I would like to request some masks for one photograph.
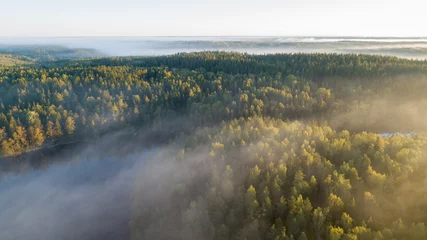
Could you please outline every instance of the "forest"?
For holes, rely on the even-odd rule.
[[[60,55],[44,58],[23,50],[19,53],[4,52],[0,57],[0,161],[15,161],[23,154],[61,144],[80,142],[94,142],[113,133],[129,129],[135,132],[150,129],[168,129],[161,139],[155,131],[149,147],[168,145],[166,153],[148,165],[136,182],[132,196],[132,214],[129,224],[132,239],[201,239],[348,240],[427,239],[427,195],[423,185],[427,182],[426,139],[427,61],[358,54],[275,54],[257,55],[228,52],[179,53],[174,55],[149,57],[109,57],[83,58],[97,55],[88,50],[60,51],[75,59],[66,59]],[[167,169],[156,174],[149,173],[162,166]]]

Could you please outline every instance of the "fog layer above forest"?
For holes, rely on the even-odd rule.
[[[315,53],[319,52],[334,53],[356,53],[386,55],[408,58],[425,59],[427,56],[427,38],[355,38],[343,37],[339,38],[327,37],[79,37],[47,38],[20,37],[16,38],[0,38],[0,46],[13,48],[11,45],[54,45],[72,48],[87,48],[99,51],[98,55],[106,54],[112,56],[162,55],[183,52],[210,51],[215,50],[245,52],[258,54],[271,53]]]

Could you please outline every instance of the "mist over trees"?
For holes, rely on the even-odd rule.
[[[345,130],[338,132],[326,125],[306,124],[296,121],[287,123],[279,119],[256,117],[245,119],[235,119],[216,128],[206,128],[187,138],[180,139],[184,146],[168,159],[172,167],[163,174],[154,167],[144,171],[137,182],[130,226],[133,239],[420,239],[425,239],[425,199],[422,187],[425,181],[426,167],[422,152],[425,146],[424,138],[399,135],[385,138],[373,133],[364,132],[352,134]],[[165,169],[164,162],[159,159],[160,169]],[[206,149],[199,148],[206,145]]]
[[[379,56],[344,54],[288,54],[256,55],[222,52],[200,52],[154,57],[135,57],[48,61],[42,58],[29,64],[10,61],[0,67],[0,138],[2,161],[14,161],[14,156],[53,145],[97,140],[112,133],[126,129],[168,129],[162,136],[167,149],[141,171],[136,181],[132,197],[132,214],[129,224],[132,239],[352,239],[426,239],[426,199],[423,187],[426,180],[425,138],[423,134],[427,129],[425,122],[427,62]],[[154,133],[151,144],[156,145],[160,137]]]
[[[341,53],[387,55],[411,59],[427,59],[427,39],[422,37],[404,38],[395,38],[335,37],[282,37],[278,36],[264,37],[241,37],[237,36],[231,37],[148,37],[117,37],[10,37],[0,38],[0,53],[19,54],[45,60],[50,60],[63,58],[101,57],[106,55],[111,56],[158,56],[175,54],[181,52],[222,51],[230,51],[255,54],[296,53]]]

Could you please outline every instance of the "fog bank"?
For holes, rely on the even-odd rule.
[[[102,158],[90,151],[86,151],[76,160],[65,163],[52,165],[45,170],[37,170],[21,175],[6,175],[0,183],[0,239],[4,240],[15,239],[53,239],[129,239],[129,229],[128,225],[130,210],[130,197],[135,175],[139,170],[144,159],[149,157],[154,152],[148,152],[141,155],[131,155],[121,159],[114,156]],[[60,156],[65,159],[71,156]]]
[[[56,45],[71,48],[85,48],[94,49],[104,54],[112,56],[146,56],[174,54],[180,52],[217,51],[232,51],[252,53],[257,54],[280,53],[316,53],[320,52],[331,53],[356,53],[386,55],[408,58],[425,59],[427,56],[427,38],[379,38],[331,37],[63,37],[57,38],[53,37],[49,38],[22,37],[10,38],[4,37],[0,39],[0,45],[11,47],[10,45]]]

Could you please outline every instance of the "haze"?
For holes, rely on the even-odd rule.
[[[427,5],[424,0],[408,0],[403,2],[399,0],[347,0],[343,1],[329,0],[269,0],[261,1],[249,0],[244,2],[233,0],[222,0],[212,1],[206,0],[196,1],[184,0],[179,2],[170,0],[150,1],[145,0],[139,1],[134,0],[112,1],[93,0],[89,1],[79,0],[66,2],[50,0],[31,1],[27,0],[18,0],[14,1],[3,1],[0,10],[0,22],[14,24],[0,24],[0,36],[220,36],[236,36],[240,35],[253,36],[403,36],[427,36],[427,29],[420,27],[421,23],[427,22],[427,16],[423,13]]]
[[[2,0],[0,8],[0,240],[99,240],[427,240],[427,94],[427,29],[422,25],[427,21],[425,0],[273,0],[255,1],[219,0],[181,1],[163,0],[85,0],[64,1],[44,0]]]

